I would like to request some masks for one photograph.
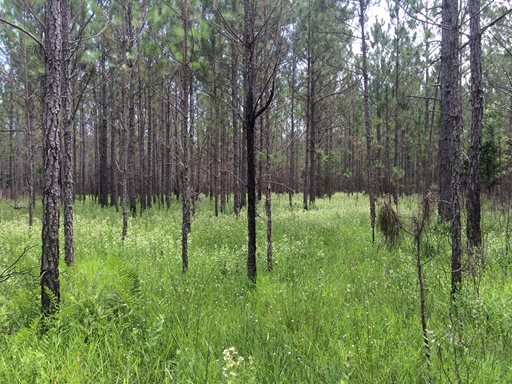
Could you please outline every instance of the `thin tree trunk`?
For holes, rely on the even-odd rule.
[[[127,158],[128,164],[128,192],[129,206],[132,217],[136,217],[137,204],[136,203],[135,174],[136,176],[135,153],[135,108],[134,101],[133,88],[131,85],[128,89],[128,154]],[[129,69],[131,73],[130,78],[130,85],[133,78],[133,67],[129,64]]]
[[[147,177],[145,177],[147,185],[146,188],[146,204],[148,209],[152,208],[152,198],[154,194],[154,180],[152,176],[155,171],[155,167],[153,162],[154,132],[154,126],[153,128],[154,121],[152,111],[152,99],[151,92],[149,89],[147,92],[147,102],[148,124],[148,130],[147,135],[148,139],[147,146]]]
[[[128,214],[129,184],[128,170],[130,157],[134,162],[133,155],[133,148],[130,152],[130,138],[133,127],[133,121],[127,121],[134,117],[131,112],[133,112],[133,103],[129,100],[133,99],[131,95],[132,91],[131,83],[132,77],[132,65],[131,61],[127,56],[132,43],[131,20],[131,3],[126,4],[124,1],[122,8],[126,10],[123,14],[123,35],[121,55],[123,57],[121,93],[121,104],[120,102],[121,116],[120,120],[121,128],[121,150],[120,155],[122,167],[121,194],[122,218],[122,240],[126,240],[128,225]],[[128,119],[126,112],[126,103],[128,97]]]
[[[106,61],[105,53],[103,51],[100,62],[101,90],[100,88],[101,110],[101,119],[99,131],[99,203],[102,208],[108,207],[108,131],[107,108],[107,90]]]
[[[164,170],[165,178],[165,190],[166,208],[170,210],[171,190],[172,169],[171,160],[171,106],[169,102],[167,102],[166,117],[165,143],[165,166]],[[171,91],[167,92],[167,96],[170,97]]]
[[[62,96],[64,147],[63,160],[64,176],[63,191],[64,213],[65,260],[68,266],[73,264],[74,260],[74,240],[73,217],[73,199],[74,195],[73,188],[73,141],[72,102],[71,85],[70,81],[71,73],[71,40],[70,27],[71,29],[70,0],[63,0],[61,5],[62,19],[63,26],[62,27],[62,51],[63,57],[62,66]]]
[[[311,100],[311,89],[310,85],[311,81],[311,56],[310,51],[308,48],[307,57],[307,68],[306,91],[306,128],[305,151],[304,181],[303,194],[303,209],[306,210],[308,209],[308,196],[310,189],[310,166],[309,166],[311,155],[311,143],[310,139],[311,131],[310,104],[311,105],[310,98]]]
[[[429,335],[427,326],[426,313],[426,304],[424,280],[423,272],[423,268],[421,258],[421,241],[426,225],[428,218],[424,215],[428,214],[425,210],[422,214],[422,222],[417,224],[420,227],[416,228],[415,238],[416,258],[416,263],[418,283],[420,296],[420,317],[422,329],[423,343],[425,350],[425,356],[428,363],[430,360],[430,354]]]
[[[362,41],[362,48],[363,64],[362,62],[363,78],[364,106],[364,119],[367,150],[367,169],[368,179],[367,184],[370,203],[370,213],[372,236],[372,242],[375,242],[375,216],[376,218],[373,173],[372,139],[371,133],[369,103],[368,82],[367,55],[367,49],[365,31],[365,23],[364,19],[366,10],[366,0],[360,0],[360,21]]]
[[[262,181],[263,175],[263,161],[262,157],[263,145],[264,141],[263,140],[263,118],[260,122],[259,137],[259,144],[257,150],[256,148],[258,155],[256,160],[257,162],[258,170],[257,189],[257,201],[260,202],[262,198],[263,180]]]
[[[470,34],[470,58],[471,80],[471,98],[472,114],[469,157],[469,170],[467,192],[467,238],[470,257],[473,257],[475,252],[481,245],[481,233],[480,224],[481,218],[480,195],[480,184],[479,175],[482,134],[483,100],[482,79],[482,63],[481,42],[480,19],[480,0],[469,0]]]
[[[292,203],[293,195],[296,191],[295,190],[295,129],[295,92],[296,70],[296,59],[293,55],[292,64],[292,73],[290,91],[290,135],[289,170],[289,204],[292,208]]]
[[[220,124],[220,113],[218,104],[217,87],[217,81],[215,78],[214,82],[214,86],[213,94],[214,92],[213,113],[213,129],[212,129],[214,137],[213,144],[214,147],[213,152],[213,161],[214,183],[213,191],[214,193],[214,214],[216,218],[219,213],[219,198],[220,190],[219,171],[220,167],[219,146],[219,130],[221,129]],[[217,62],[216,61],[214,65],[216,73],[218,71]],[[212,49],[215,50],[215,45]]]
[[[310,128],[309,139],[310,140],[309,157],[310,168],[309,173],[309,203],[314,204],[316,196],[317,177],[317,150],[316,146],[317,142],[317,131],[316,108],[315,94],[316,90],[316,75],[314,70],[315,62],[314,54],[311,52],[312,58],[311,56],[310,75],[310,94],[309,100],[310,104],[309,111]]]
[[[385,153],[386,175],[386,192],[389,193],[389,187],[391,184],[391,178],[392,172],[390,150],[391,152],[390,143],[389,108],[389,97],[388,99],[389,90],[386,85],[385,92],[385,137],[386,135],[385,142]]]
[[[427,136],[428,134],[428,139],[426,151],[427,155],[427,163],[423,167],[423,173],[424,191],[425,193],[429,191],[431,187],[432,181],[430,170],[432,159],[431,160],[432,152],[432,132],[430,124],[430,103],[429,94],[430,78],[429,57],[430,43],[427,36],[428,24],[425,22],[423,26],[425,42],[425,69],[424,67],[425,75],[425,90],[424,97],[425,95],[424,106],[424,129]],[[428,12],[429,6],[428,0],[425,1],[425,12]]]
[[[139,189],[138,194],[141,207],[140,212],[141,216],[146,207],[147,201],[147,194],[148,176],[149,172],[146,173],[145,156],[144,146],[145,140],[145,126],[144,95],[140,67],[140,60],[138,63],[138,81],[139,85],[138,90],[138,129],[138,139],[139,161],[139,170],[138,181]]]
[[[182,237],[182,269],[184,273],[188,270],[188,235],[190,231],[190,212],[189,169],[189,152],[188,154],[189,140],[188,138],[189,134],[189,91],[190,81],[188,43],[189,24],[188,15],[188,0],[182,0],[180,4],[181,8],[182,25],[183,29],[183,41],[182,52],[183,56],[182,69],[181,112],[182,111],[182,138],[181,142],[182,150]]]
[[[226,213],[226,207],[227,199],[226,195],[227,187],[227,180],[226,173],[224,167],[227,162],[227,158],[226,154],[227,148],[225,123],[224,118],[221,117],[220,126],[220,161],[221,159],[220,167],[220,212],[224,214]]]
[[[85,201],[86,189],[86,146],[85,123],[85,118],[84,105],[82,104],[80,108],[80,132],[81,142],[80,169],[81,167],[80,174],[81,174],[80,179],[81,180],[80,187],[81,197],[82,195],[82,201],[86,202]]]
[[[272,165],[271,156],[271,141],[270,137],[271,135],[269,114],[268,110],[265,114],[265,149],[266,153],[265,170],[266,187],[265,192],[265,206],[267,222],[266,230],[267,250],[267,270],[270,272],[273,268],[273,259],[272,236],[272,200],[271,169]]]
[[[110,140],[110,206],[114,206],[117,212],[119,208],[118,205],[118,177],[119,179],[118,164],[116,150],[116,139],[117,141],[116,133],[116,129],[115,124],[111,123],[110,125],[111,129]],[[115,92],[111,89],[110,93],[113,97]]]
[[[238,110],[238,53],[236,44],[233,40],[230,45],[231,55],[231,97],[232,119],[233,141],[233,157],[234,197],[234,212],[238,217],[241,207],[241,196],[245,187],[240,181],[241,174],[240,159],[240,148],[239,129],[237,112]],[[231,5],[232,11],[235,16],[237,13],[237,0],[232,0]]]
[[[394,159],[393,164],[394,168],[392,172],[393,186],[393,197],[395,206],[398,206],[398,197],[399,191],[400,175],[397,171],[399,170],[400,164],[400,111],[399,80],[399,51],[400,47],[399,34],[399,9],[398,0],[395,1],[396,13],[395,40],[395,68],[394,91],[395,100],[394,121]]]
[[[9,96],[10,100],[8,113],[9,125],[9,191],[10,199],[14,201],[17,199],[17,195],[16,184],[17,186],[15,163],[15,150],[14,146],[15,134],[15,124],[14,105],[15,103],[13,93],[13,88],[11,87]],[[10,76],[13,76],[13,73],[10,73]]]
[[[27,162],[27,178],[28,200],[28,206],[29,218],[28,222],[29,226],[33,226],[33,221],[35,204],[34,181],[34,171],[33,138],[32,115],[32,103],[31,99],[32,93],[32,87],[29,78],[27,66],[25,64],[25,116],[26,130]]]

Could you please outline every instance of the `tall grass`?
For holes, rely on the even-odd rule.
[[[28,229],[26,212],[13,210],[6,202],[0,202],[0,268],[33,244],[22,261],[22,267],[34,266],[32,276],[15,277],[0,285],[0,383],[412,383],[453,381],[453,350],[462,351],[459,366],[464,382],[493,383],[512,383],[510,363],[512,356],[512,281],[502,228],[493,224],[490,211],[484,215],[489,266],[482,278],[479,295],[468,280],[461,295],[460,318],[462,337],[455,337],[449,315],[450,266],[449,242],[444,228],[438,224],[429,232],[424,248],[427,305],[432,344],[431,367],[424,360],[414,254],[411,242],[405,239],[397,250],[371,243],[367,199],[338,194],[331,200],[318,200],[313,210],[304,212],[299,205],[289,209],[287,197],[274,197],[274,272],[265,272],[264,219],[258,221],[258,280],[255,288],[248,284],[246,273],[246,218],[229,215],[213,216],[210,201],[201,201],[192,223],[189,273],[181,273],[180,244],[180,208],[174,201],[170,211],[154,209],[130,221],[127,240],[121,243],[121,216],[112,209],[100,209],[90,201],[76,204],[75,238],[76,264],[69,269],[62,263],[61,284],[62,300],[60,313],[41,331],[39,312],[38,262],[40,255],[40,221]],[[411,198],[403,202],[400,210],[406,215],[414,209],[417,200]]]

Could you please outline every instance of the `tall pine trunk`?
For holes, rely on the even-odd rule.
[[[243,0],[244,12],[244,31],[243,35],[244,51],[244,77],[243,81],[244,95],[244,116],[243,123],[246,136],[247,156],[247,196],[248,218],[248,254],[247,265],[248,277],[250,281],[256,282],[257,271],[256,264],[256,170],[255,147],[255,126],[254,105],[255,69],[254,56],[254,11],[250,0]]]
[[[448,159],[443,152],[440,158],[440,182],[439,211],[441,219],[451,220],[452,255],[451,264],[451,271],[452,279],[451,286],[452,296],[458,291],[462,280],[462,258],[460,209],[461,201],[460,191],[462,162],[461,156],[462,117],[460,75],[459,41],[458,2],[453,0],[443,0],[442,13],[442,25],[441,62],[440,84],[441,88],[441,143],[440,150],[447,149]]]
[[[61,2],[57,0],[48,0],[46,7],[45,75],[44,123],[43,146],[43,173],[44,177],[43,200],[42,245],[42,252],[40,274],[41,298],[42,311],[44,315],[51,315],[57,311],[60,302],[59,261],[59,221],[61,190],[59,182],[60,170],[60,133],[59,128],[61,117],[62,35],[62,19]]]

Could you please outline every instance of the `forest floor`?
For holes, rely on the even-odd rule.
[[[0,272],[29,246],[18,267],[33,267],[31,275],[16,276],[0,284],[0,383],[389,383],[454,382],[475,383],[512,383],[512,254],[507,254],[506,217],[498,208],[485,207],[484,222],[487,268],[479,280],[464,275],[465,283],[458,299],[457,315],[450,316],[450,244],[445,227],[433,222],[422,248],[425,277],[430,363],[425,358],[419,313],[419,297],[414,248],[407,234],[396,250],[385,247],[379,234],[374,246],[371,242],[367,197],[336,194],[332,200],[320,199],[310,211],[302,211],[299,195],[293,208],[289,208],[287,196],[274,196],[274,271],[266,272],[264,207],[260,205],[258,225],[258,275],[256,288],[249,285],[246,275],[246,218],[228,214],[214,217],[211,201],[203,199],[192,222],[189,272],[181,273],[180,206],[173,200],[171,211],[155,208],[130,221],[126,243],[121,243],[121,215],[113,209],[100,209],[91,201],[75,203],[76,264],[70,268],[61,265],[61,312],[45,326],[41,327],[38,278],[41,234],[40,219],[29,229],[25,210],[13,210],[7,201],[0,201]],[[409,197],[401,202],[400,211],[406,217],[404,227],[416,209],[417,200]]]

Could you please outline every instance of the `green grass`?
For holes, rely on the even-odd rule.
[[[319,200],[311,211],[303,211],[296,196],[297,206],[290,210],[286,197],[274,196],[274,272],[265,271],[265,247],[264,218],[258,220],[258,286],[250,287],[246,275],[246,218],[230,215],[215,216],[209,199],[202,200],[192,224],[189,273],[181,273],[180,207],[174,200],[171,211],[154,209],[129,222],[128,239],[121,243],[121,216],[112,209],[101,210],[90,201],[75,204],[75,237],[76,263],[72,268],[61,267],[61,312],[42,330],[39,312],[38,262],[40,255],[40,219],[32,229],[27,226],[27,214],[0,201],[0,270],[30,245],[22,266],[34,266],[32,276],[17,276],[0,285],[0,383],[386,383],[454,382],[454,351],[458,352],[457,364],[463,383],[512,383],[512,275],[509,268],[512,258],[505,254],[504,217],[488,208],[485,215],[486,248],[489,265],[481,281],[479,297],[468,278],[459,300],[459,322],[449,321],[450,245],[445,229],[434,223],[424,247],[429,329],[432,337],[430,367],[425,363],[419,316],[418,290],[412,243],[406,238],[397,249],[388,250],[378,237],[376,246],[371,244],[367,198],[338,194],[331,200]],[[417,202],[411,198],[402,201],[401,212],[410,217]]]

